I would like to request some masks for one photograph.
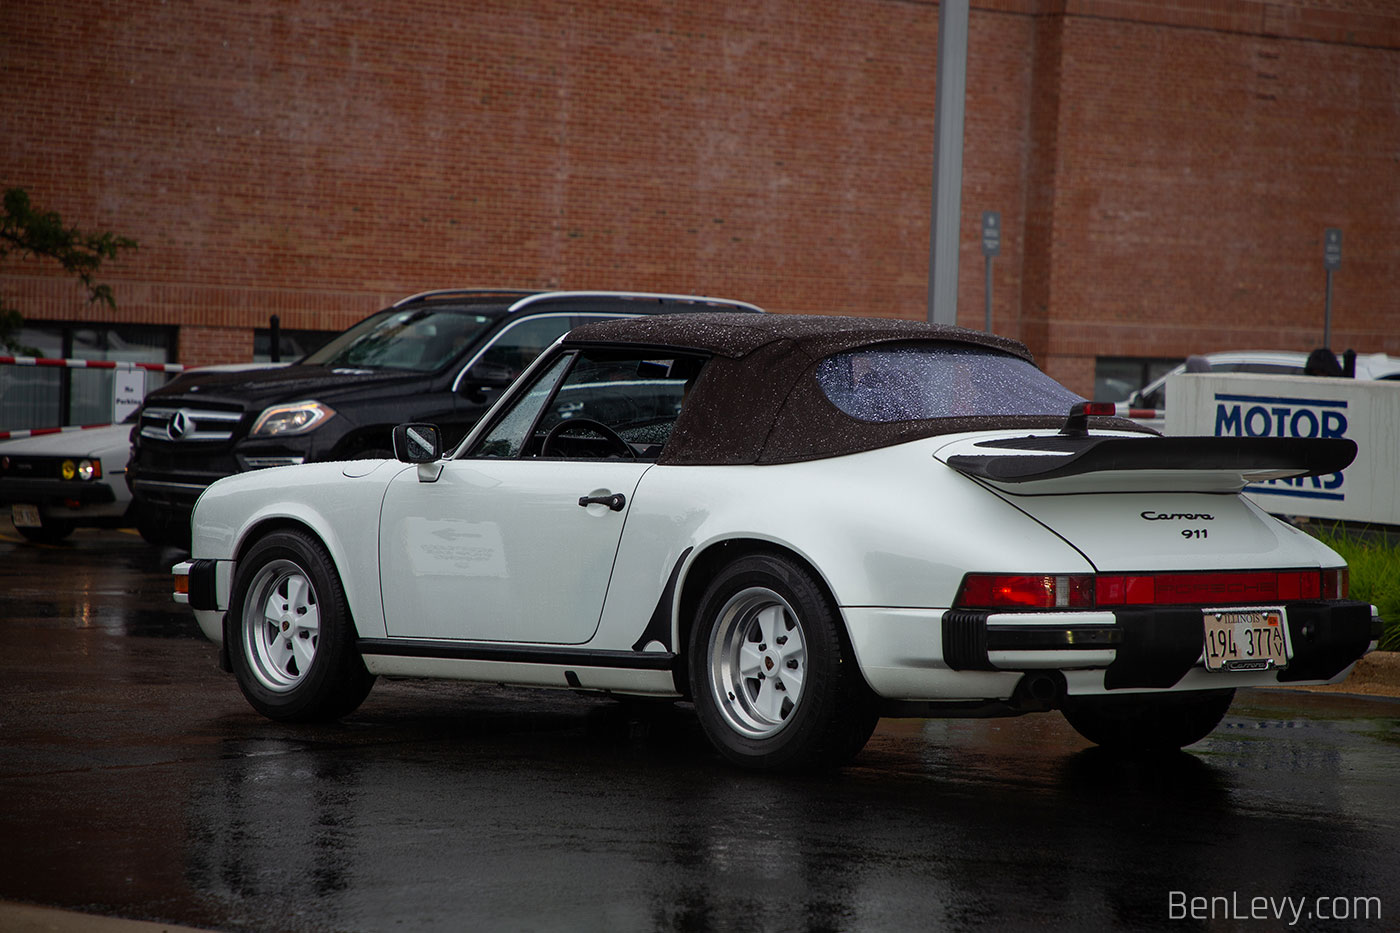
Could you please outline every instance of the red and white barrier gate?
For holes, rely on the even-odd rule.
[[[0,365],[29,366],[42,368],[111,370],[115,373],[139,373],[139,379],[124,379],[119,376],[114,379],[113,420],[119,422],[139,405],[145,393],[144,381],[146,372],[179,373],[186,369],[184,364],[17,356],[0,356]],[[0,440],[4,440],[82,430],[107,426],[106,424],[89,424],[37,429],[16,430],[12,431],[0,430]]]

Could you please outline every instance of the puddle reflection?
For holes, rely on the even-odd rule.
[[[605,707],[578,718],[493,719],[474,730],[470,713],[413,726],[438,734],[351,752],[333,742],[231,743],[213,781],[190,800],[189,883],[255,923],[278,923],[272,906],[295,893],[330,927],[383,927],[398,917],[445,928],[467,914],[493,926],[689,929],[905,929],[913,917],[928,928],[1062,923],[1077,918],[1101,927],[1167,928],[1167,892],[1218,893],[1223,885],[1257,884],[1261,894],[1306,894],[1324,877],[1356,879],[1357,890],[1394,889],[1396,858],[1384,830],[1333,817],[1324,794],[1274,808],[1250,799],[1260,774],[1190,752],[1133,759],[1073,745],[1073,737],[1047,725],[957,727],[962,746],[929,748],[918,734],[878,734],[873,758],[834,776],[779,778],[734,772],[707,752],[696,728],[686,739]],[[1323,786],[1347,780],[1325,757],[1310,772]]]

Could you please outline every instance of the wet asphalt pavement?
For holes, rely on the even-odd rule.
[[[885,720],[853,767],[817,778],[763,777],[735,771],[712,754],[685,706],[641,714],[613,702],[566,694],[381,679],[362,708],[340,724],[318,727],[276,725],[253,714],[186,612],[168,601],[168,567],[184,555],[150,547],[129,531],[82,531],[62,547],[29,546],[0,520],[0,899],[222,930],[880,930],[989,929],[1158,930],[1395,929],[1400,915],[1400,701],[1276,691],[1242,692],[1220,730],[1187,753],[1140,762],[1089,748],[1055,713],[1003,720]]]

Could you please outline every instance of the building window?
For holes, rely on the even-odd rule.
[[[1094,401],[1124,401],[1134,392],[1165,374],[1182,362],[1180,358],[1097,357],[1095,368]]]
[[[114,370],[0,365],[0,429],[11,430],[108,423],[113,420],[115,380]],[[37,349],[47,358],[163,363],[172,362],[175,339],[175,328],[137,325],[27,323],[18,334],[18,343]],[[169,375],[141,370],[144,388],[147,392],[167,382]]]

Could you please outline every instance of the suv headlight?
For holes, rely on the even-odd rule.
[[[279,436],[303,434],[313,430],[335,415],[334,409],[317,401],[302,401],[268,408],[261,413],[250,432],[250,437],[269,436]]]

